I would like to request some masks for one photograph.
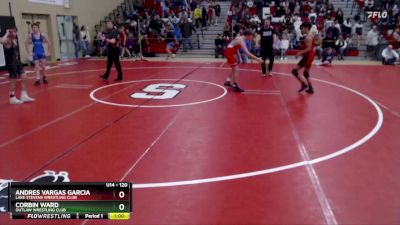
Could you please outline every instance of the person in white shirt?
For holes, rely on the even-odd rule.
[[[324,25],[324,29],[326,30],[330,27],[331,27],[334,22],[331,18],[327,18],[329,19],[326,19]]]
[[[253,25],[258,25],[262,22],[261,21],[257,14],[253,14],[252,18],[250,19],[250,23]]]
[[[316,24],[313,23],[310,31],[312,35],[313,33],[314,37],[316,34],[317,36],[319,32],[317,27]]]
[[[315,23],[317,16],[317,15],[314,9],[312,7],[310,14],[308,16],[309,20],[313,23]]]
[[[394,50],[392,45],[388,45],[382,52],[382,63],[385,65],[392,65],[396,64],[397,61],[399,61],[399,54]]]
[[[379,36],[379,32],[376,25],[375,24],[369,32],[368,31],[367,38],[367,49],[368,55],[372,58],[376,59],[376,54],[377,46],[379,42],[378,40]]]
[[[90,39],[90,35],[87,27],[82,25],[80,33],[81,39],[81,47],[83,50],[86,58],[90,57]]]
[[[294,21],[294,25],[296,37],[297,41],[300,41],[301,36],[302,38],[302,33],[300,29],[300,25],[302,24],[301,18],[300,17],[296,17],[298,18]]]
[[[357,46],[359,49],[363,33],[363,25],[359,22],[361,21],[357,21],[353,26],[353,30],[352,33],[356,35],[357,39]]]
[[[348,45],[346,40],[344,39],[343,35],[340,35],[338,40],[336,40],[335,45],[340,54],[339,55],[339,60],[344,60],[344,58],[345,50],[347,49],[347,45]]]
[[[346,37],[351,34],[352,29],[351,18],[347,18],[343,23],[343,30],[342,32],[345,37]]]

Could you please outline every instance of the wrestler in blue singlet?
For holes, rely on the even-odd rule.
[[[33,32],[32,34],[32,38],[33,50],[33,59],[34,61],[44,59],[46,58],[45,54],[44,43],[44,37],[42,33],[40,33],[40,36],[37,40]]]

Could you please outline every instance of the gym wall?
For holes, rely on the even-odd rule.
[[[95,33],[94,26],[120,4],[124,1],[122,0],[69,0],[69,8],[65,8],[64,6],[38,3],[34,3],[27,0],[0,0],[0,16],[10,16],[9,7],[9,2],[11,2],[12,10],[12,14],[15,18],[16,25],[19,30],[19,35],[20,43],[23,44],[28,34],[28,27],[25,20],[23,19],[23,15],[29,14],[36,15],[41,15],[42,18],[46,18],[46,25],[45,29],[49,37],[53,44],[53,47],[50,52],[50,60],[53,61],[60,58],[60,47],[59,36],[57,26],[57,16],[76,16],[80,26],[85,25],[89,27],[92,37]],[[28,62],[27,52],[23,46],[20,48],[21,54],[21,60],[24,62]]]

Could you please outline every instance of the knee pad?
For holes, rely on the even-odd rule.
[[[303,74],[306,79],[308,79],[310,77],[309,72],[305,71],[304,72]]]
[[[292,73],[293,76],[298,77],[299,75],[297,70],[295,69],[293,69],[291,73]]]

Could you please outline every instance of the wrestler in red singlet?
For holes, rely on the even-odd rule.
[[[253,59],[259,62],[261,64],[262,60],[251,53],[249,51],[246,46],[245,41],[246,40],[252,40],[254,36],[253,32],[251,31],[245,31],[242,36],[240,36],[232,40],[230,44],[228,46],[225,52],[225,56],[227,60],[227,63],[232,67],[232,71],[228,78],[226,79],[225,86],[234,88],[233,89],[234,92],[243,92],[244,90],[240,88],[239,87],[237,83],[238,81],[238,76],[239,70],[237,69],[237,65],[236,56],[241,48],[248,57]],[[231,81],[232,79],[233,83],[233,87]]]
[[[310,31],[312,24],[308,22],[304,22],[300,27],[303,34],[305,34],[304,43],[305,48],[297,53],[295,57],[302,56],[302,58],[297,65],[292,71],[292,73],[297,79],[301,84],[301,87],[299,91],[300,92],[304,91],[304,90],[308,93],[313,94],[314,92],[310,79],[309,71],[311,67],[314,60],[314,51],[315,41],[312,34],[311,35]],[[298,71],[304,67],[304,71],[303,76],[300,76],[298,72]]]

